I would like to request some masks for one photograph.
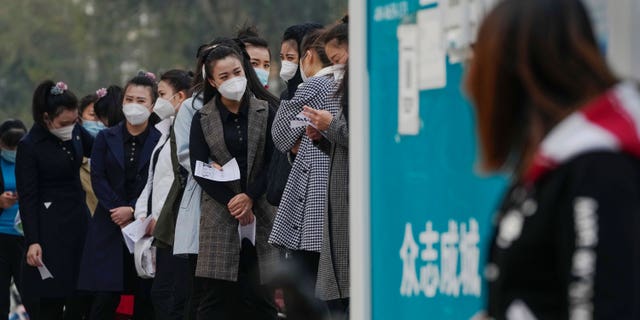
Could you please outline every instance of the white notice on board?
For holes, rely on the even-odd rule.
[[[419,108],[418,69],[418,50],[417,46],[418,34],[418,24],[406,24],[398,26],[397,31],[397,35],[399,43],[399,66],[398,83],[399,87],[398,102],[398,134],[403,135],[418,135],[420,127]]]
[[[418,86],[419,90],[424,90],[442,88],[446,86],[446,51],[444,45],[443,37],[442,16],[440,6],[428,9],[420,10],[417,14],[417,22],[419,31],[418,48],[419,58]]]

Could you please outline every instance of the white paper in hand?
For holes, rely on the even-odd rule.
[[[317,128],[310,120],[307,116],[305,116],[303,112],[300,112],[297,116],[296,114],[296,119],[292,120],[291,119],[290,128],[297,128],[302,127],[311,126],[317,129]]]
[[[256,218],[254,218],[253,222],[244,226],[240,224],[238,224],[238,230],[240,241],[241,243],[244,238],[248,238],[255,247],[256,224]]]
[[[46,266],[44,264],[42,261],[41,257],[39,261],[42,266],[37,267],[39,272],[41,276],[41,279],[44,280],[51,278],[53,278],[53,276]]]
[[[235,181],[240,179],[240,170],[237,162],[235,158],[230,160],[230,161],[223,165],[221,170],[216,169],[211,165],[198,160],[196,163],[194,175],[205,179],[213,181],[224,182]]]
[[[135,242],[139,241],[143,237],[145,236],[146,230],[152,218],[148,217],[145,219],[138,219],[128,225],[122,229],[123,237],[128,248],[130,253],[134,253]]]

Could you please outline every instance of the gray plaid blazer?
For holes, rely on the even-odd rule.
[[[219,203],[205,192],[202,193],[198,259],[196,269],[196,276],[231,281],[237,281],[241,245],[238,232],[238,221],[232,217],[225,204]],[[247,183],[251,183],[263,168],[265,147],[267,137],[269,106],[267,102],[259,100],[252,96],[250,102],[248,120],[248,147],[247,151],[248,175]],[[262,281],[268,279],[270,272],[278,261],[278,251],[266,242],[271,230],[275,214],[275,208],[268,204],[265,195],[258,200],[254,201],[253,210],[257,221],[256,232],[256,248]],[[213,99],[200,110],[202,129],[213,159],[217,159],[221,163],[225,163],[232,159],[225,143],[222,123],[219,112],[214,99]],[[240,181],[233,181],[228,184],[237,194],[241,191]]]
[[[342,112],[335,116],[328,129],[324,133],[325,137],[318,146],[330,155],[330,165],[327,208],[326,206],[323,233],[323,242],[321,251],[316,289],[316,295],[323,300],[331,300],[350,297],[349,264],[349,160],[348,149],[349,137],[347,121]]]
[[[293,250],[300,250],[320,252],[322,246],[323,222],[326,205],[329,164],[329,156],[317,148],[305,133],[305,127],[291,128],[290,123],[303,110],[303,106],[307,105],[317,109],[329,111],[335,116],[340,108],[340,98],[337,93],[340,84],[334,80],[333,74],[328,74],[311,78],[300,86],[291,100],[282,100],[272,125],[272,136],[276,147],[284,152],[289,152],[297,141],[301,142],[285,187],[269,240],[271,244]]]

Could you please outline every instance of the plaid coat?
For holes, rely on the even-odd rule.
[[[241,245],[238,232],[238,221],[232,217],[225,204],[219,203],[205,192],[202,192],[198,259],[196,269],[196,276],[229,281],[237,281]],[[267,136],[269,108],[268,103],[252,96],[249,108],[248,123],[248,136],[247,163],[248,179],[247,183],[251,183],[262,169],[265,161],[265,145]],[[256,248],[261,278],[263,282],[278,261],[278,251],[267,243],[267,238],[271,230],[275,213],[275,208],[268,204],[264,196],[254,202],[253,209],[257,221],[256,232]],[[221,163],[226,163],[232,158],[226,146],[224,138],[222,121],[214,99],[213,99],[200,110],[201,116],[200,121],[202,129],[213,159],[217,159]],[[241,190],[240,181],[233,181],[228,184],[238,194]]]
[[[340,107],[340,99],[337,93],[340,84],[334,80],[333,74],[313,77],[299,87],[293,99],[282,101],[272,125],[272,134],[275,146],[283,152],[289,152],[296,142],[300,140],[300,146],[287,181],[277,213],[272,232],[269,238],[269,243],[292,250],[300,250],[320,252],[322,246],[323,218],[326,205],[329,164],[329,156],[316,147],[310,139],[306,136],[304,127],[290,128],[290,123],[303,110],[303,106],[307,105],[319,110],[328,110],[335,116]]]
[[[325,138],[321,142],[319,147],[330,154],[330,165],[328,195],[328,202],[325,211],[325,221],[323,231],[323,243],[320,258],[316,288],[316,295],[323,300],[332,300],[350,297],[349,262],[349,162],[348,148],[349,138],[347,121],[341,111],[332,121],[329,127],[324,133]]]

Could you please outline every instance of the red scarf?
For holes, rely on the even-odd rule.
[[[525,184],[533,184],[540,178],[557,167],[581,154],[597,151],[623,152],[640,158],[640,96],[634,83],[628,82],[622,82],[612,88],[602,95],[569,116],[556,125],[543,140],[534,157],[533,163],[527,171],[524,177]]]

